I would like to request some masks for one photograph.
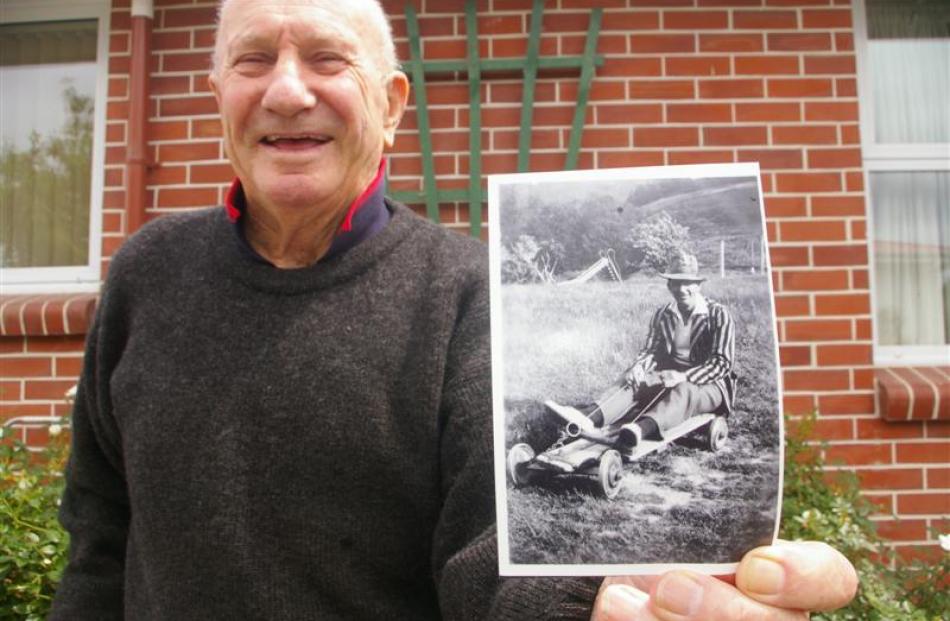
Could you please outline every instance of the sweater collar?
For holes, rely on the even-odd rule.
[[[370,183],[350,205],[344,218],[339,227],[327,252],[319,261],[341,254],[377,234],[386,226],[391,216],[385,205],[385,178],[384,174],[386,161],[385,156],[380,162],[376,175]],[[235,178],[228,191],[225,201],[225,207],[228,218],[233,224],[239,247],[242,252],[257,262],[272,265],[251,246],[246,237],[242,220],[247,207],[246,199],[240,179]]]

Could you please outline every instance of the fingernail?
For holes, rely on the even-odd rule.
[[[703,595],[703,585],[687,573],[673,572],[663,577],[657,587],[655,601],[655,605],[672,614],[687,617],[692,616],[699,610]]]
[[[631,619],[647,610],[648,594],[628,585],[614,584],[605,589],[603,595],[605,617],[609,620]]]
[[[785,571],[783,565],[775,560],[764,556],[756,555],[747,561],[743,568],[743,578],[742,583],[743,589],[749,592],[764,595],[775,595],[781,592],[785,579]]]

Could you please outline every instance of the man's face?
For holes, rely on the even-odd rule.
[[[226,151],[242,183],[250,204],[273,204],[294,209],[344,209],[372,179],[385,146],[391,146],[409,88],[404,74],[385,71],[381,50],[382,34],[366,15],[363,0],[233,0],[224,8],[217,46],[217,67],[210,80],[221,113]]]
[[[667,286],[674,299],[681,308],[691,310],[695,307],[700,298],[700,282],[696,281],[671,279],[667,281]]]

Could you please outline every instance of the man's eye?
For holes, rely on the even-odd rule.
[[[334,54],[328,54],[325,53],[313,55],[310,59],[310,64],[318,70],[330,72],[338,71],[344,68],[346,64],[346,60],[341,56]]]
[[[265,64],[269,62],[269,58],[265,55],[261,54],[248,54],[238,57],[234,63],[237,66],[252,66]]]

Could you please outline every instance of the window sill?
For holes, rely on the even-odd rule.
[[[905,421],[950,420],[950,366],[944,365],[921,366],[897,366],[879,367],[875,369],[875,385],[879,411],[882,418],[888,421]]]
[[[45,336],[82,335],[86,334],[91,324],[98,298],[97,293],[84,293],[48,294],[0,295],[0,336]]]

